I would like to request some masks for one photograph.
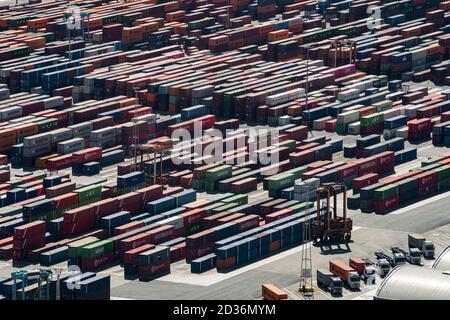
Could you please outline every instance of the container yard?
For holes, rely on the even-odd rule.
[[[449,295],[432,295],[407,284],[421,273],[450,291],[450,276],[439,271],[450,244],[450,106],[450,0],[196,0],[158,1],[58,0],[51,2],[29,0],[24,4],[0,3],[0,300],[363,300],[403,298],[440,299]]]

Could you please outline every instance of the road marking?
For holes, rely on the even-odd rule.
[[[417,203],[414,203],[408,206],[395,211],[394,211],[388,214],[392,215],[396,215],[403,214],[412,210],[413,209],[421,207],[436,201],[450,196],[450,191],[445,193],[444,193],[427,199]]]

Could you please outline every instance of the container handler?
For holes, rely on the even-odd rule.
[[[347,199],[346,189],[345,185],[333,183],[327,183],[322,185],[316,190],[317,198],[317,216],[316,220],[312,222],[312,238],[315,243],[350,241],[352,228],[352,219],[347,217],[346,205]],[[343,194],[343,217],[338,217],[337,212],[337,196],[341,191]],[[325,207],[321,206],[322,194],[326,194],[326,200]],[[333,195],[333,208],[330,207],[330,199]],[[321,217],[321,211],[325,211],[323,215]]]

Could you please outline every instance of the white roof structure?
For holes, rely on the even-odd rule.
[[[439,256],[434,263],[432,267],[433,268],[442,271],[450,271],[450,246],[448,246]]]
[[[450,273],[445,273],[439,270],[425,268],[417,266],[405,265],[393,269],[386,277],[381,284],[375,295],[374,299],[391,300],[450,300]]]

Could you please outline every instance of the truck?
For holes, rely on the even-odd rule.
[[[421,251],[417,248],[409,248],[408,252],[407,252],[399,247],[392,247],[391,249],[394,254],[396,253],[400,253],[404,255],[407,262],[411,264],[417,265],[421,265]]]
[[[388,261],[392,268],[393,267],[400,265],[404,265],[406,262],[405,256],[401,253],[395,253],[394,252],[393,257],[391,257],[380,250],[375,252],[375,257],[376,255],[377,259],[384,259]]]
[[[435,253],[435,247],[433,242],[431,241],[427,241],[425,237],[418,234],[412,233],[408,235],[408,244],[409,248],[416,248],[420,250],[425,258],[428,259],[434,259]]]
[[[349,260],[349,266],[356,270],[365,284],[375,284],[375,279],[376,269],[374,265],[370,264],[368,264],[365,260],[354,257],[350,257]]]
[[[335,277],[333,273],[323,269],[318,269],[316,274],[317,276],[317,283],[319,287],[323,288],[328,291],[334,296],[338,296],[342,295],[342,281],[339,277]]]
[[[329,261],[329,271],[341,279],[343,283],[347,285],[351,289],[359,289],[360,285],[360,277],[357,271],[344,263],[343,261],[335,259]]]
[[[368,258],[364,258],[366,259],[363,259],[366,263],[368,265],[376,266],[374,267],[379,270],[379,274],[381,278],[384,278],[390,271],[391,267],[389,261],[383,258],[379,259],[377,259],[376,262],[375,262]]]

